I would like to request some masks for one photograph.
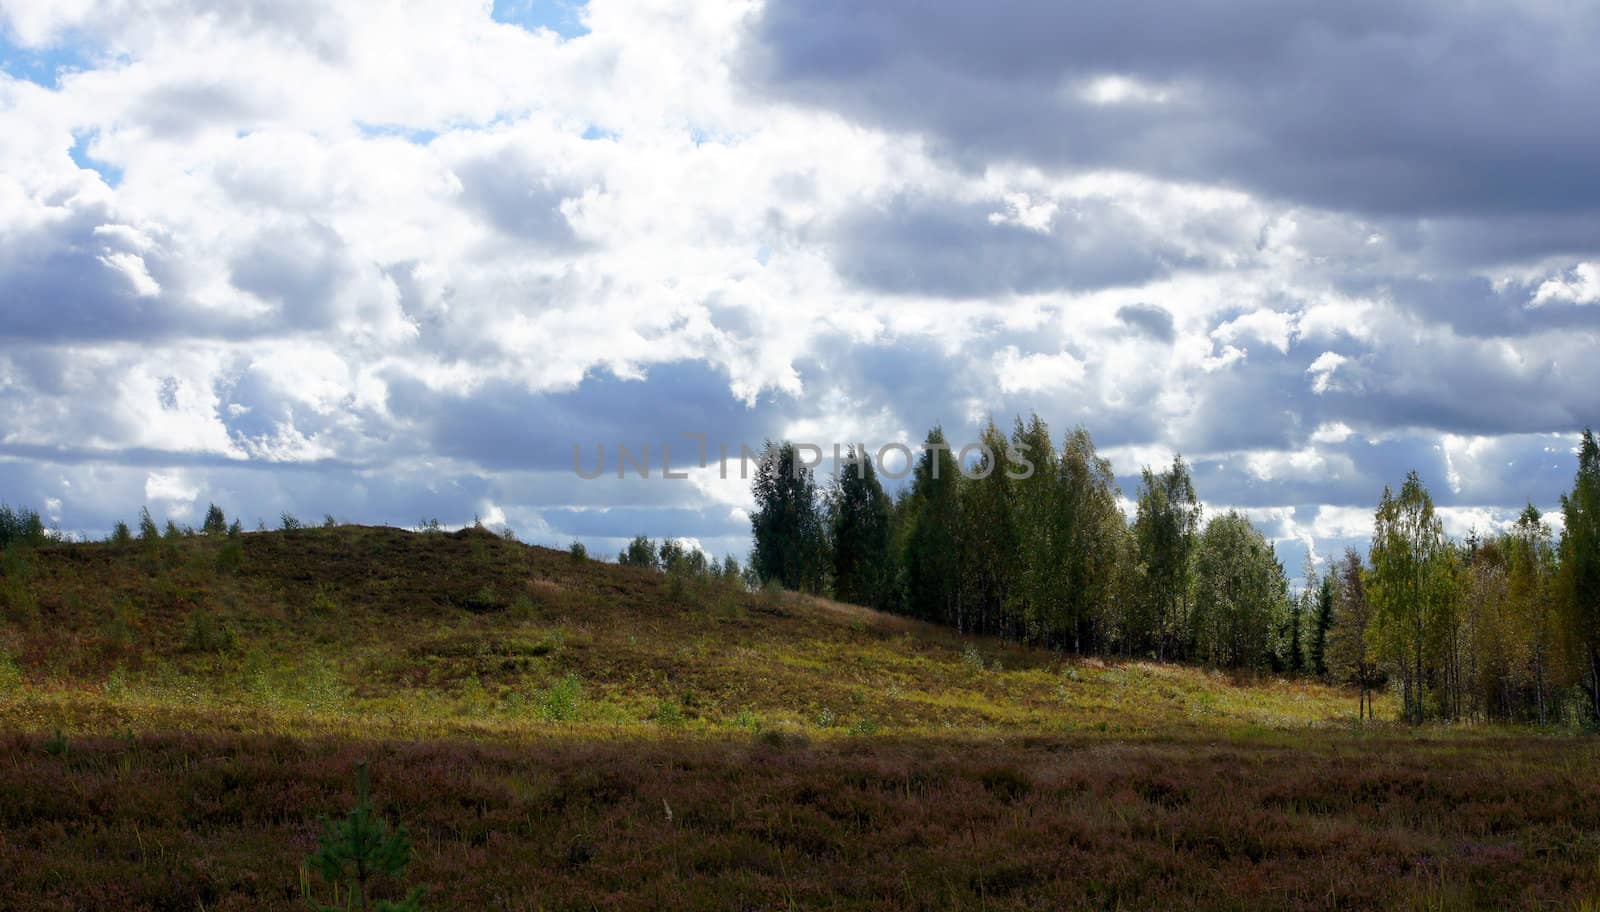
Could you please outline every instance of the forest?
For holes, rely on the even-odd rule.
[[[787,441],[768,442],[753,483],[751,578],[979,633],[1084,655],[1148,658],[1320,679],[1358,687],[1365,715],[1373,690],[1395,687],[1406,720],[1512,721],[1593,725],[1600,716],[1600,449],[1591,430],[1581,436],[1573,487],[1561,500],[1561,535],[1531,503],[1508,529],[1448,537],[1428,489],[1415,470],[1380,494],[1367,555],[1352,550],[1307,566],[1305,584],[1295,592],[1271,542],[1239,511],[1205,516],[1189,468],[1180,455],[1166,469],[1142,469],[1131,519],[1124,515],[1113,469],[1081,426],[1066,434],[1057,448],[1043,420],[1018,418],[1009,439],[990,421],[982,430],[978,465],[958,465],[941,427],[931,429],[908,484],[890,497],[870,459],[851,456],[825,485]]]

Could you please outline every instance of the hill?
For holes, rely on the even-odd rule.
[[[320,817],[348,809],[354,761],[369,758],[379,809],[412,829],[418,849],[409,880],[429,887],[431,908],[1045,908],[1349,908],[1574,905],[1600,886],[1600,796],[1594,740],[1506,729],[1455,731],[1355,725],[1355,694],[1301,682],[1242,680],[1183,666],[1072,660],[828,601],[671,577],[508,541],[477,529],[435,534],[351,526],[141,543],[56,545],[6,555],[0,717],[8,763],[0,772],[0,905],[6,908],[298,908]]]

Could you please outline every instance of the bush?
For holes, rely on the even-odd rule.
[[[286,511],[280,514],[280,528],[284,531],[295,531],[305,528],[299,519],[289,512]]]
[[[208,507],[202,526],[202,531],[208,535],[221,535],[226,534],[227,530],[226,518],[222,510],[212,502]]]
[[[160,537],[159,530],[147,507],[141,507],[139,522],[139,541],[149,544],[157,542]]]
[[[657,724],[672,727],[681,727],[685,723],[686,718],[681,706],[677,702],[663,699],[659,701],[651,717]]]
[[[10,694],[20,690],[23,682],[23,676],[21,670],[10,653],[0,646],[0,694]]]
[[[971,670],[977,672],[982,672],[985,667],[985,662],[980,651],[974,644],[969,643],[964,646],[962,657],[962,662]]]
[[[588,552],[586,546],[580,541],[574,540],[569,547],[569,553],[573,560],[580,563],[587,561],[588,557]]]
[[[236,540],[230,540],[219,549],[215,562],[216,572],[225,574],[234,572],[242,566],[244,558],[242,545]]]
[[[49,538],[39,514],[35,511],[23,508],[14,509],[5,503],[0,503],[0,550],[14,544],[36,546],[44,544]]]
[[[224,653],[232,650],[236,643],[236,636],[230,627],[218,619],[209,611],[203,609],[192,615],[186,639],[186,647],[190,652],[209,653]]]
[[[111,544],[122,546],[132,543],[133,537],[130,528],[126,522],[119,520],[115,524],[109,539]]]
[[[648,537],[641,535],[635,537],[623,551],[618,555],[618,563],[622,565],[654,570],[659,569],[655,545]]]
[[[582,681],[576,674],[568,673],[543,690],[538,697],[538,707],[540,716],[547,721],[575,721],[579,717],[582,699]]]
[[[335,905],[323,906],[311,900],[308,885],[303,886],[304,897],[311,906],[321,912],[337,912],[347,908],[366,909],[380,880],[400,880],[411,861],[413,849],[408,833],[403,826],[392,828],[387,820],[375,814],[370,798],[367,768],[364,760],[356,766],[356,806],[345,819],[337,823],[325,820],[318,848],[305,863],[333,888]],[[423,890],[418,887],[410,890],[403,899],[396,901],[378,900],[370,906],[378,912],[414,912],[418,909]]]
[[[339,606],[328,589],[320,586],[313,595],[310,605],[310,610],[313,615],[326,616],[336,614],[339,610]]]
[[[875,735],[879,729],[879,725],[873,720],[869,718],[863,718],[852,725],[849,730],[849,734],[853,736],[868,736]]]

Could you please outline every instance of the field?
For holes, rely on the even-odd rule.
[[[1296,681],[1242,680],[1182,666],[1084,661],[974,638],[846,605],[675,579],[506,541],[479,530],[425,534],[381,528],[343,527],[140,544],[51,546],[7,561],[0,686],[0,909],[297,909],[327,889],[304,868],[324,819],[350,809],[354,763],[368,760],[379,810],[411,831],[417,850],[405,884],[426,887],[428,909],[1594,908],[1600,887],[1600,745],[1591,737],[1523,729],[1417,729],[1355,722],[1355,693]]]

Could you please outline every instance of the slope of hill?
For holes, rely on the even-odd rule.
[[[423,534],[384,528],[344,527],[142,544],[54,546],[8,557],[4,567],[0,719],[8,764],[0,768],[0,908],[299,908],[318,818],[348,807],[352,763],[369,757],[380,808],[412,829],[418,848],[410,879],[431,888],[431,908],[1034,908],[1049,907],[1338,908],[1571,905],[1600,885],[1600,796],[1594,740],[1507,730],[1452,732],[1354,724],[1354,694],[1301,682],[1242,681],[1188,667],[1088,662],[978,639],[848,605],[672,578],[510,542],[481,531]]]

